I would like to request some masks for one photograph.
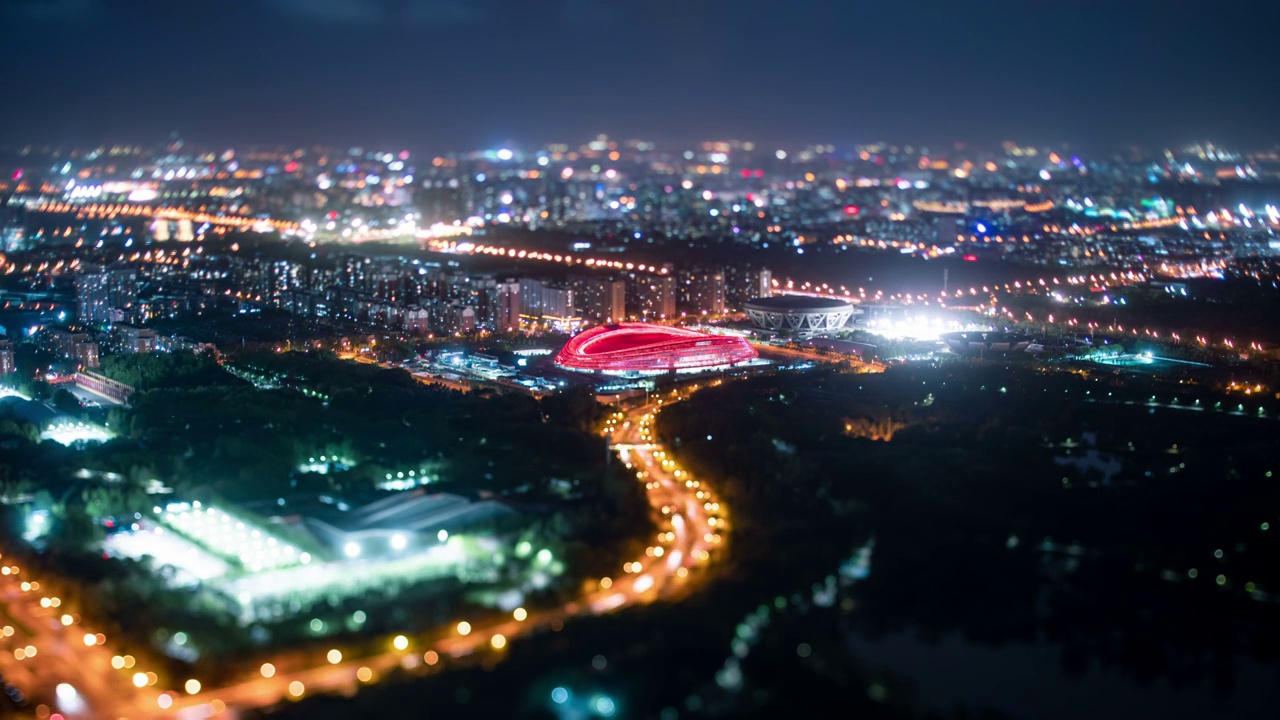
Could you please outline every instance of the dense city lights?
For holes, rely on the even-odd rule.
[[[1208,29],[1274,27],[1280,8],[1136,1],[1100,13],[948,3],[580,2],[329,0],[169,4],[163,13],[116,12],[104,2],[0,2],[7,93],[0,126],[0,511],[0,715],[38,719],[415,716],[618,718],[1053,716],[1268,717],[1280,700],[1270,639],[1280,633],[1280,488],[1274,448],[1280,391],[1280,166],[1272,51],[1261,31],[1205,46]]]

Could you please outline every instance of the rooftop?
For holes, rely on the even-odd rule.
[[[852,302],[831,298],[801,295],[776,295],[765,298],[756,298],[749,301],[745,304],[746,308],[763,311],[825,311],[851,308]]]

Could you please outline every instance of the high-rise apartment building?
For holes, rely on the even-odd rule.
[[[730,310],[741,311],[743,304],[752,299],[772,296],[772,273],[768,268],[745,265],[734,265],[725,268],[726,296],[726,304]]]
[[[521,283],[513,280],[497,282],[490,292],[490,310],[489,315],[494,331],[503,332],[519,329],[522,308]]]
[[[135,269],[125,266],[114,266],[96,271],[87,271],[76,275],[77,313],[80,322],[87,324],[106,324],[131,321],[137,302],[137,279]]]
[[[679,290],[677,306],[680,312],[690,315],[720,315],[725,311],[726,287],[724,271],[715,270],[694,269],[679,272]]]
[[[547,282],[540,280],[527,278],[519,280],[521,316],[532,319],[568,319],[576,317],[576,306],[574,292],[571,287]]]
[[[627,296],[627,311],[630,316],[634,316],[646,321],[657,321],[676,317],[676,277],[670,274],[664,275],[641,273],[630,273],[628,279],[626,290]]]
[[[626,281],[620,278],[602,277],[588,275],[576,278],[573,284],[577,293],[578,310],[585,320],[600,323],[620,322],[626,318]]]

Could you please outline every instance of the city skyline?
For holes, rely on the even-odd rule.
[[[1270,91],[1274,54],[1260,33],[1280,20],[1280,5],[1194,0],[1102,3],[635,0],[0,0],[0,508],[0,716],[44,719],[401,717],[423,707],[434,717],[575,720],[856,717],[864,720],[1076,719],[1267,717],[1280,703],[1280,533],[1275,441],[1280,406],[1280,100]]]
[[[507,0],[460,3],[443,1],[265,0],[235,6],[138,2],[123,7],[94,0],[7,3],[0,10],[3,61],[24,71],[10,75],[8,94],[27,111],[0,118],[0,136],[11,142],[143,142],[177,130],[194,142],[212,144],[384,144],[431,151],[570,140],[602,133],[677,143],[721,136],[775,143],[894,141],[924,143],[1066,142],[1093,146],[1204,141],[1256,146],[1277,141],[1268,123],[1280,104],[1265,88],[1269,66],[1262,43],[1202,44],[1203,17],[1261,27],[1274,23],[1278,10],[1259,3],[1188,3],[1173,7],[1142,0],[1107,9],[1104,17],[1066,7],[1032,15],[1007,2],[964,6],[925,1],[906,8],[876,3],[846,3],[834,8],[804,1],[782,8],[764,2],[679,4],[564,0],[535,9]]]

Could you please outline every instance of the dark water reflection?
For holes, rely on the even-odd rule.
[[[1276,717],[1280,712],[1280,672],[1248,659],[1237,660],[1229,688],[1216,688],[1209,680],[1176,688],[1165,677],[1143,685],[1113,668],[1104,668],[1090,661],[1079,675],[1064,673],[1062,649],[1053,646],[1012,643],[993,648],[973,644],[957,634],[948,634],[935,643],[923,641],[908,631],[872,638],[853,633],[846,641],[850,652],[867,663],[913,679],[920,702],[943,711],[958,705],[995,710],[1014,718],[1046,720],[1088,718],[1099,720],[1142,718],[1179,719]]]

